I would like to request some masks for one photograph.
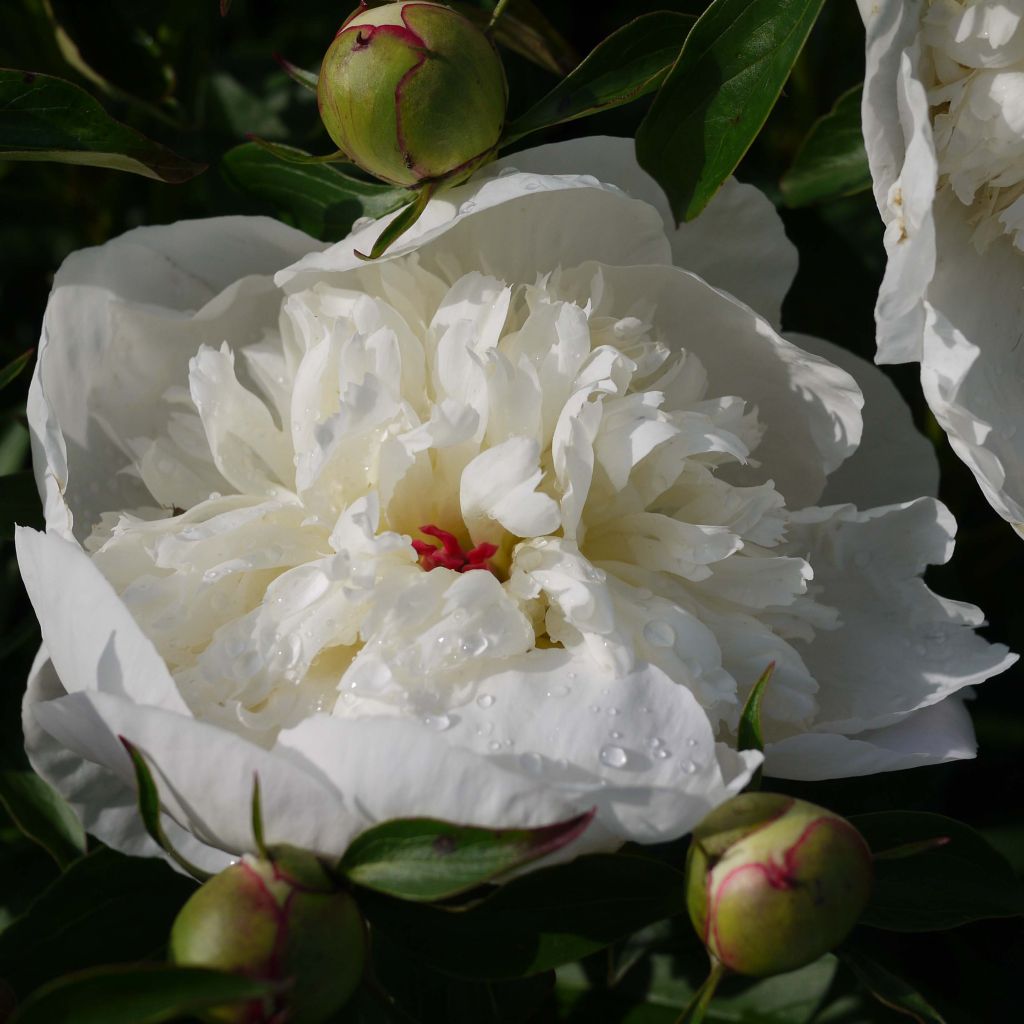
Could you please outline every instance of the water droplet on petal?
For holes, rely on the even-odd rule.
[[[601,763],[607,766],[615,768],[622,768],[628,763],[628,754],[624,749],[618,746],[609,745],[601,748],[599,756]]]
[[[653,755],[656,759],[663,760],[671,757],[671,751],[666,748],[662,747],[657,749],[653,752]]]
[[[539,754],[531,752],[520,754],[519,761],[522,768],[526,771],[532,774],[539,774],[543,768],[543,759]]]
[[[610,738],[614,740],[622,739],[623,733],[617,730],[612,730],[609,734]]]
[[[546,692],[547,697],[564,697],[571,693],[571,687],[563,684],[554,686]]]
[[[662,648],[672,647],[676,639],[675,631],[669,623],[659,620],[650,620],[643,628],[643,636],[652,646]]]
[[[495,740],[493,740],[488,743],[488,749],[493,752],[498,752],[501,748],[501,743]]]
[[[698,741],[694,738],[691,737],[686,740],[687,746],[692,748],[698,746]]]
[[[486,693],[482,693],[477,698],[476,702],[479,707],[486,709],[494,705],[495,701],[494,696]]]
[[[438,732],[446,730],[452,724],[450,717],[446,714],[442,713],[437,715],[425,715],[422,720],[425,725]]]
[[[614,717],[618,716],[620,713],[620,709],[616,707],[610,707],[607,712],[609,716]]]

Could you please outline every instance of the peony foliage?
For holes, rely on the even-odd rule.
[[[1011,1020],[1019,1005],[1012,959],[1024,912],[1015,776],[1018,608],[1007,588],[1022,555],[999,516],[1020,530],[1018,302],[1024,149],[1020,145],[1021,4],[933,0],[832,5],[816,0],[683,0],[656,5],[410,0],[289,9],[251,4],[81,6],[54,0],[0,9],[0,261],[9,329],[0,339],[0,613],[9,698],[0,708],[0,855],[14,884],[0,888],[0,1018],[14,1023],[194,1021],[261,1023],[645,1021],[681,1024]],[[920,379],[871,364],[919,362]]]

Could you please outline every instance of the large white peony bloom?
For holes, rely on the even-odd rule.
[[[973,634],[981,613],[931,594],[919,574],[951,554],[953,521],[934,499],[935,461],[881,372],[821,341],[783,341],[775,327],[796,259],[770,203],[754,189],[731,181],[697,223],[672,231],[659,190],[637,166],[628,140],[594,139],[519,154],[433,201],[412,233],[383,260],[367,265],[354,256],[381,228],[374,223],[331,248],[265,218],[229,218],[137,230],[64,263],[49,303],[29,408],[49,532],[19,532],[18,556],[45,638],[29,684],[24,721],[32,764],[76,806],[89,829],[121,850],[151,851],[137,819],[130,765],[116,737],[131,738],[156,764],[174,838],[192,859],[214,868],[251,845],[248,804],[254,771],[261,777],[268,837],[335,854],[372,821],[417,814],[490,825],[539,825],[596,806],[585,848],[678,837],[745,783],[759,756],[730,749],[743,699],[770,660],[778,665],[766,704],[769,771],[802,779],[861,774],[972,756],[972,728],[956,692],[1003,669],[1011,659]],[[862,393],[850,375],[812,349],[860,374],[877,413],[860,452]]]
[[[919,361],[925,397],[959,457],[969,466],[994,509],[1024,534],[1024,249],[1024,0],[858,0],[867,30],[867,69],[862,118],[877,202],[886,224],[885,245],[889,261],[876,309],[879,362]]]

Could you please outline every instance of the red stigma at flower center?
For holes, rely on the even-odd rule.
[[[488,561],[498,550],[497,545],[485,542],[480,544],[466,552],[454,535],[433,525],[420,526],[420,532],[441,542],[439,546],[420,540],[412,540],[412,546],[419,556],[419,562],[423,569],[428,571],[441,567],[450,569],[460,573],[475,570],[493,571]]]

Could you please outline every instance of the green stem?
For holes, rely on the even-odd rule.
[[[727,971],[721,962],[713,960],[709,975],[696,993],[693,999],[676,1024],[701,1024],[719,984]]]
[[[488,32],[492,31],[499,20],[512,0],[498,0],[493,10],[491,18],[487,28]]]

